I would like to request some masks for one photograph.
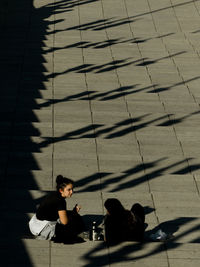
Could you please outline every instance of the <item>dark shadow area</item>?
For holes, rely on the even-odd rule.
[[[167,164],[163,167],[159,167],[159,163],[164,162],[168,158],[161,158],[161,159],[147,163],[139,164],[130,169],[124,170],[121,174],[117,174],[106,172],[101,172],[82,178],[75,183],[77,187],[76,192],[94,192],[100,189],[109,192],[117,192],[125,190],[129,190],[134,188],[137,186],[155,179],[160,176],[164,173],[177,174],[190,174],[192,171],[200,169],[200,164],[192,164],[192,159],[187,158],[173,163],[171,164]],[[173,167],[177,167],[177,171],[173,171]],[[101,185],[99,185],[98,180],[101,179]],[[109,190],[108,189],[111,185],[113,188]],[[186,166],[182,167],[183,163]],[[132,179],[129,178],[134,175]]]
[[[77,26],[65,29],[68,30],[75,30],[73,29],[82,30],[91,30],[95,31],[106,30],[106,29],[115,27],[131,23],[132,23],[139,19],[134,19],[126,18],[120,19],[108,18],[110,19],[105,19],[100,21],[96,21],[91,23],[84,24]]]
[[[97,262],[101,262],[101,266],[106,266],[110,264],[118,263],[123,262],[123,264],[135,261],[135,260],[144,259],[164,252],[166,249],[169,250],[177,248],[183,244],[178,240],[182,237],[184,237],[193,232],[198,230],[200,226],[193,226],[186,230],[176,234],[179,228],[196,220],[198,218],[188,217],[180,217],[172,221],[169,221],[162,223],[151,231],[147,231],[146,234],[148,236],[153,232],[157,231],[159,229],[165,230],[168,234],[174,234],[173,240],[172,238],[164,242],[156,242],[157,245],[153,246],[152,249],[147,249],[149,242],[154,242],[148,239],[141,243],[134,242],[122,243],[118,247],[113,246],[109,250],[109,258],[107,258],[106,244],[102,242],[99,243],[99,245],[92,249],[82,257],[89,262],[83,266],[88,267],[97,266]],[[193,241],[197,241],[198,244],[200,239],[196,239]],[[98,252],[103,251],[100,253]]]
[[[183,226],[193,221],[198,218],[188,217],[180,217],[180,218],[173,220],[164,222],[160,224],[153,229],[149,230],[146,231],[145,234],[147,240],[150,240],[150,235],[155,233],[160,229],[166,233],[166,234],[170,236],[170,235],[174,236],[175,233]]]
[[[48,78],[54,78],[59,76],[62,75],[73,72],[78,73],[88,73],[92,72],[97,73],[102,73],[112,71],[121,68],[129,66],[129,65],[144,66],[156,63],[162,60],[164,60],[170,58],[186,53],[185,51],[182,51],[168,56],[153,60],[149,60],[148,58],[142,58],[135,60],[131,60],[131,58],[128,58],[120,60],[114,60],[110,62],[103,64],[96,65],[94,64],[83,64],[66,70],[61,72],[55,72],[50,74],[45,77]]]
[[[191,33],[195,33],[193,34],[198,33],[200,32],[200,30],[197,30]]]
[[[147,215],[153,212],[154,210],[155,212],[155,209],[151,207],[147,206],[144,206],[145,215]]]
[[[168,59],[182,54],[186,53],[186,51],[183,51],[179,52],[172,54],[168,56],[163,57],[158,59],[152,60],[145,60],[141,63],[136,64],[136,66],[147,66],[158,62],[162,60]]]
[[[170,120],[157,125],[158,126],[169,126],[177,124],[182,122],[186,119],[190,118],[192,116],[200,113],[200,111],[195,111],[197,112],[193,112],[190,114],[188,114],[179,118],[176,119],[172,117],[171,119],[170,117]]]
[[[83,215],[82,217],[84,222],[86,226],[86,229],[87,231],[92,229],[92,224],[95,220],[97,227],[98,227],[102,224],[104,216],[103,215],[93,214],[86,214],[88,215]]]
[[[149,116],[151,114],[146,114],[142,116],[136,117],[121,121],[111,126],[107,126],[103,124],[92,124],[73,131],[67,133],[59,137],[41,137],[45,140],[37,144],[39,149],[43,148],[53,143],[75,139],[96,138],[102,136],[106,139],[110,139],[117,138],[121,137],[147,127],[151,125],[156,122],[158,122],[161,120],[167,120],[163,122],[157,124],[163,127],[174,125],[182,122],[184,119],[192,117],[192,115],[198,114],[200,112],[198,111],[182,117],[178,119],[170,119],[169,116],[174,114],[167,114],[151,120],[142,123],[142,119]]]
[[[149,86],[138,88],[140,84],[129,85],[114,89],[106,92],[100,93],[96,91],[87,91],[76,94],[70,95],[62,99],[58,99],[48,100],[44,103],[40,104],[35,103],[35,101],[31,100],[25,103],[35,109],[39,109],[44,107],[48,107],[54,104],[65,102],[73,100],[92,100],[107,101],[134,94],[142,92],[153,94],[151,93],[161,93],[165,91],[172,90],[176,87],[182,85],[186,84],[199,79],[200,77],[200,76],[198,76],[193,78],[186,80],[183,82],[176,83],[170,86],[166,87],[161,87],[160,88],[158,84],[153,84]],[[167,121],[162,124],[163,123],[157,125],[159,126],[169,126],[173,123],[178,123],[182,121],[178,119],[177,121],[175,120]],[[2,117],[2,121],[6,120]]]
[[[51,3],[46,5],[45,7],[52,7],[52,8],[56,7],[56,10],[60,10],[64,12],[68,9],[70,9],[70,10],[75,7],[78,6],[79,6],[92,3],[94,2],[98,2],[100,0],[80,0],[82,1],[78,0],[62,0],[60,1],[59,1],[55,3]]]
[[[29,234],[28,225],[29,217],[29,213],[34,213],[38,205],[48,191],[40,191],[40,187],[37,183],[35,177],[41,177],[42,179],[46,172],[51,175],[52,170],[46,170],[39,162],[35,155],[41,156],[42,154],[37,142],[33,138],[40,136],[41,132],[33,122],[40,123],[40,120],[33,110],[37,107],[36,98],[43,99],[42,91],[47,89],[45,84],[48,80],[44,73],[47,71],[44,65],[45,61],[43,50],[45,44],[48,27],[53,23],[55,25],[63,20],[48,21],[49,17],[60,12],[67,12],[58,8],[55,5],[35,8],[33,4],[33,0],[23,0],[19,1],[11,0],[2,0],[0,4],[0,32],[1,36],[0,49],[0,71],[1,75],[0,84],[0,174],[1,195],[0,193],[1,227],[0,233],[1,239],[1,250],[0,254],[1,262],[1,266],[25,266],[30,267],[34,266],[34,259],[27,250],[23,239],[24,235]],[[39,255],[40,248],[35,248],[35,253]],[[49,189],[52,183],[52,177],[49,177],[50,184]],[[41,264],[46,263],[41,260]]]
[[[127,95],[135,94],[141,92],[146,91],[153,88],[154,86],[156,87],[157,85],[152,85],[137,89],[138,84],[134,84],[136,85],[129,85],[120,87],[106,92],[100,93],[96,91],[87,91],[80,93],[68,96],[62,99],[57,99],[49,100],[41,104],[37,104],[33,101],[30,101],[28,104],[32,106],[33,108],[37,109],[50,106],[54,104],[65,102],[72,100],[92,100],[107,101],[120,98],[121,97],[123,97]]]
[[[1,206],[1,228],[0,232],[2,249],[0,253],[2,266],[21,266],[32,267],[34,264],[22,240],[23,235],[29,233],[27,226],[29,219],[29,213],[34,213],[37,206],[45,196],[48,191],[40,191],[40,185],[36,182],[38,177],[43,179],[45,175],[50,176],[52,181],[52,169],[46,169],[41,165],[42,157],[38,160],[37,156],[42,156],[42,149],[60,141],[84,138],[94,138],[105,134],[105,138],[116,138],[141,129],[161,120],[166,119],[163,127],[168,126],[169,120],[168,115],[146,122],[142,121],[146,115],[121,121],[111,127],[100,124],[92,124],[66,133],[59,137],[53,137],[49,134],[42,134],[36,124],[41,122],[35,111],[54,104],[74,100],[97,99],[103,101],[118,98],[126,95],[148,90],[153,87],[148,87],[136,89],[136,85],[125,86],[106,93],[98,93],[94,91],[84,92],[65,97],[61,100],[49,100],[41,104],[36,103],[36,99],[43,99],[43,92],[48,89],[46,84],[54,77],[72,72],[83,73],[93,72],[98,73],[110,71],[134,64],[153,64],[146,58],[133,61],[129,59],[112,61],[105,64],[84,64],[60,73],[45,75],[48,71],[43,64],[47,62],[44,56],[57,50],[51,47],[44,51],[48,35],[54,34],[59,31],[48,31],[51,26],[60,23],[63,19],[58,19],[53,22],[49,20],[50,16],[62,13],[66,15],[76,6],[89,4],[99,0],[65,0],[35,8],[32,0],[23,0],[19,1],[13,0],[2,0],[0,6],[0,31],[1,35],[0,50],[1,73],[0,86],[0,164],[0,176],[1,192],[0,196]],[[105,188],[111,184],[115,185],[114,192],[141,184],[149,179],[154,179],[162,172],[174,166],[179,166],[180,162],[175,163],[151,172],[147,175],[139,176],[129,183],[124,179],[133,174],[137,174],[144,169],[148,170],[157,165],[160,160],[136,166],[124,171],[118,178],[107,179],[108,173],[99,173],[80,179],[77,183],[79,188],[77,192],[86,192],[99,190],[96,185],[90,185],[90,182],[94,182],[101,178],[102,182],[101,188]],[[77,30],[100,30],[134,22],[136,18],[132,17],[128,19],[112,19],[96,21],[86,25],[78,26]],[[136,39],[124,40],[114,39],[92,44],[93,48],[98,49],[124,42],[142,43],[149,39],[134,38]],[[137,244],[133,249],[133,245],[121,249],[117,254],[121,253],[125,260],[127,255],[134,249],[141,249],[143,245]],[[75,47],[85,48],[90,47],[90,43],[80,42],[60,48],[60,50]],[[93,258],[91,250],[85,257],[91,262],[91,266],[98,266],[100,258]],[[192,164],[187,168],[179,168],[178,172],[183,174],[195,169],[200,169],[199,165]],[[92,220],[99,221],[103,218],[99,215],[93,215],[87,214],[84,219],[90,224]],[[172,121],[174,125],[178,123],[190,115]],[[157,88],[156,90],[167,90],[172,88]],[[121,183],[121,188],[116,185],[117,181]],[[100,243],[97,251],[103,247]],[[39,141],[32,138],[41,137]],[[196,77],[187,82],[200,78]],[[149,12],[137,16],[149,14]],[[139,124],[134,125],[135,121]],[[121,130],[122,125],[125,129]],[[159,249],[154,253],[158,253]]]
[[[28,220],[27,212],[34,209],[36,204],[29,193],[28,189],[21,190],[17,183],[14,190],[11,189],[12,185],[12,177],[9,172],[22,169],[32,185],[37,187],[29,168],[25,170],[23,163],[19,162],[17,166],[13,167],[13,153],[19,153],[19,150],[13,150],[13,141],[15,137],[15,126],[18,124],[16,120],[16,115],[18,108],[18,102],[22,89],[24,76],[23,71],[25,60],[25,50],[26,52],[31,20],[31,14],[34,14],[33,0],[23,0],[19,3],[14,0],[3,0],[0,4],[0,13],[1,19],[0,32],[1,36],[0,49],[0,71],[1,75],[0,86],[0,130],[0,163],[1,203],[1,228],[0,232],[1,240],[1,248],[0,257],[2,266],[20,264],[28,266],[33,266],[31,260],[21,239],[21,234],[27,230],[26,223]],[[37,166],[37,164],[29,151],[32,162]],[[39,66],[42,62],[37,62]],[[12,244],[14,247],[12,251]]]
[[[61,75],[65,75],[65,74],[74,72],[77,73],[88,73],[92,72],[97,73],[101,73],[111,71],[120,68],[128,66],[142,61],[142,62],[147,58],[143,58],[136,60],[129,61],[130,59],[128,58],[126,59],[118,60],[114,60],[107,63],[98,65],[92,64],[84,64],[71,68],[61,72],[55,72],[50,74],[45,77],[48,78],[48,79],[57,77]]]
[[[173,33],[168,33],[170,34],[161,35],[157,37],[145,38],[146,39],[137,37],[129,39],[119,38],[111,39],[98,42],[84,41],[77,42],[70,45],[67,45],[63,47],[53,47],[46,50],[41,53],[48,53],[56,51],[63,50],[71,48],[81,48],[79,49],[86,48],[100,49],[115,45],[119,44],[130,43],[128,44],[142,43],[146,42],[150,40],[162,38],[175,34]]]
[[[198,79],[200,79],[200,76],[196,76],[196,77],[189,79],[188,79],[183,82],[176,83],[170,86],[164,87],[160,87],[156,88],[151,91],[147,92],[150,93],[159,93],[167,91],[173,89],[174,87],[189,83],[190,82],[194,81]]]
[[[155,13],[173,8],[178,7],[184,6],[192,3],[197,2],[200,0],[196,0],[192,1],[187,1],[189,2],[180,3],[172,5],[162,8],[142,13],[132,16],[120,19],[116,19],[112,18],[94,21],[89,23],[84,24],[71,27],[68,28],[63,30],[63,31],[70,30],[94,30],[98,31],[99,30],[103,30],[109,28],[131,23],[137,20],[137,18],[143,17],[143,16]]]

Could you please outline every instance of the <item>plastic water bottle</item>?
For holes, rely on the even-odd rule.
[[[98,240],[97,226],[95,220],[92,224],[92,229],[91,240],[95,241]]]

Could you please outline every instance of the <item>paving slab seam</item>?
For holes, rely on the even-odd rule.
[[[100,187],[101,190],[101,180],[102,178],[100,174],[100,165],[98,151],[97,139],[96,128],[94,126],[95,123],[94,120],[92,108],[90,94],[88,86],[87,78],[87,74],[85,71],[84,76],[84,78],[86,86],[88,97],[89,106],[91,118],[91,122],[93,126],[94,140],[95,144],[96,156],[98,172]],[[80,39],[82,43],[83,41],[81,26],[81,17],[80,4],[78,7],[79,25],[79,29]],[[83,63],[83,65],[86,64],[84,56],[84,48],[81,48],[82,57]],[[100,192],[101,197],[102,213],[104,209],[104,206],[102,194],[102,189]]]
[[[177,17],[175,8],[173,7],[174,16],[175,16],[177,23],[179,26],[180,31],[182,32],[185,38],[185,39],[189,44],[197,55],[200,60],[200,53],[199,55],[198,51],[196,51],[194,47],[190,41],[187,37],[184,31],[183,31],[180,23],[178,17]],[[172,57],[173,62],[175,65],[183,82],[186,86],[187,87],[189,92],[192,97],[193,97],[195,103],[196,102],[197,104],[195,97],[190,90],[188,85],[186,84],[184,79],[180,72],[179,68],[176,64],[173,58]],[[199,18],[200,17],[200,13],[197,8],[195,1],[193,1],[193,2],[198,14],[199,14]],[[170,0],[171,4],[172,6],[172,0]],[[169,51],[168,52],[169,54]]]
[[[54,102],[55,98],[55,93],[54,95],[55,90],[54,77],[52,80],[52,97],[53,103],[51,103],[52,111],[52,138],[55,138],[55,128],[54,130],[55,124],[55,112],[54,108],[55,106]],[[55,149],[54,142],[52,142],[52,177],[52,181],[51,185],[53,190],[55,184],[54,183],[54,175],[55,177],[54,168],[54,153]],[[55,21],[56,20],[55,13],[55,8],[56,0],[54,0],[53,3],[53,17],[54,21],[53,26],[53,31],[56,32],[56,28]],[[52,52],[52,71],[54,74],[55,70],[55,54],[53,50]],[[53,47],[55,47],[55,32],[53,35]],[[59,175],[61,173],[59,173],[55,175]],[[51,260],[51,258],[49,259]],[[51,263],[51,261],[49,262]],[[49,265],[51,266],[51,264]]]

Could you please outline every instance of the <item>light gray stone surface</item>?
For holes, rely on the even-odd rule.
[[[94,0],[88,1],[20,0],[20,5],[14,0],[2,0],[0,6],[0,31],[1,35],[0,54],[1,71],[0,124],[0,133],[1,231],[0,265],[4,266],[57,267],[68,265],[76,267],[109,266],[144,266],[167,267],[186,266],[197,267],[200,262],[199,256],[200,162],[200,125],[200,92],[199,88],[200,68],[199,44],[200,38],[200,2],[181,0]],[[118,198],[126,208],[130,209],[133,203],[138,202],[145,206],[147,227],[144,244],[126,242],[118,246],[108,247],[102,242],[94,242],[88,241],[82,244],[67,245],[31,239],[27,224],[43,197],[55,188],[55,180],[58,173],[70,177],[76,182],[75,193],[67,202],[70,209],[77,203],[82,205],[81,214],[89,228],[94,219],[100,224],[105,214],[104,202],[107,198],[114,197]],[[151,242],[148,236],[160,228],[171,233],[174,239],[165,243]]]

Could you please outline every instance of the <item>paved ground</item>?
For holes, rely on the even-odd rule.
[[[0,12],[1,33],[0,52],[1,71],[0,88],[0,159],[1,189],[0,266],[31,266],[50,267],[73,266],[77,267],[108,266],[182,267],[186,266],[195,267],[200,266],[200,195],[200,123],[200,1],[177,0],[49,0],[2,0]],[[58,174],[69,176],[77,182],[76,194],[68,202],[69,209],[77,202],[82,205],[81,213],[89,225],[95,219],[100,223],[104,214],[103,203],[107,197],[118,197],[127,209],[137,200],[146,207],[147,235],[159,228],[174,234],[174,240],[166,243],[146,242],[144,244],[126,243],[108,249],[103,242],[88,242],[71,246],[24,238],[28,232],[27,223],[37,205],[49,190],[54,190],[55,178]]]

